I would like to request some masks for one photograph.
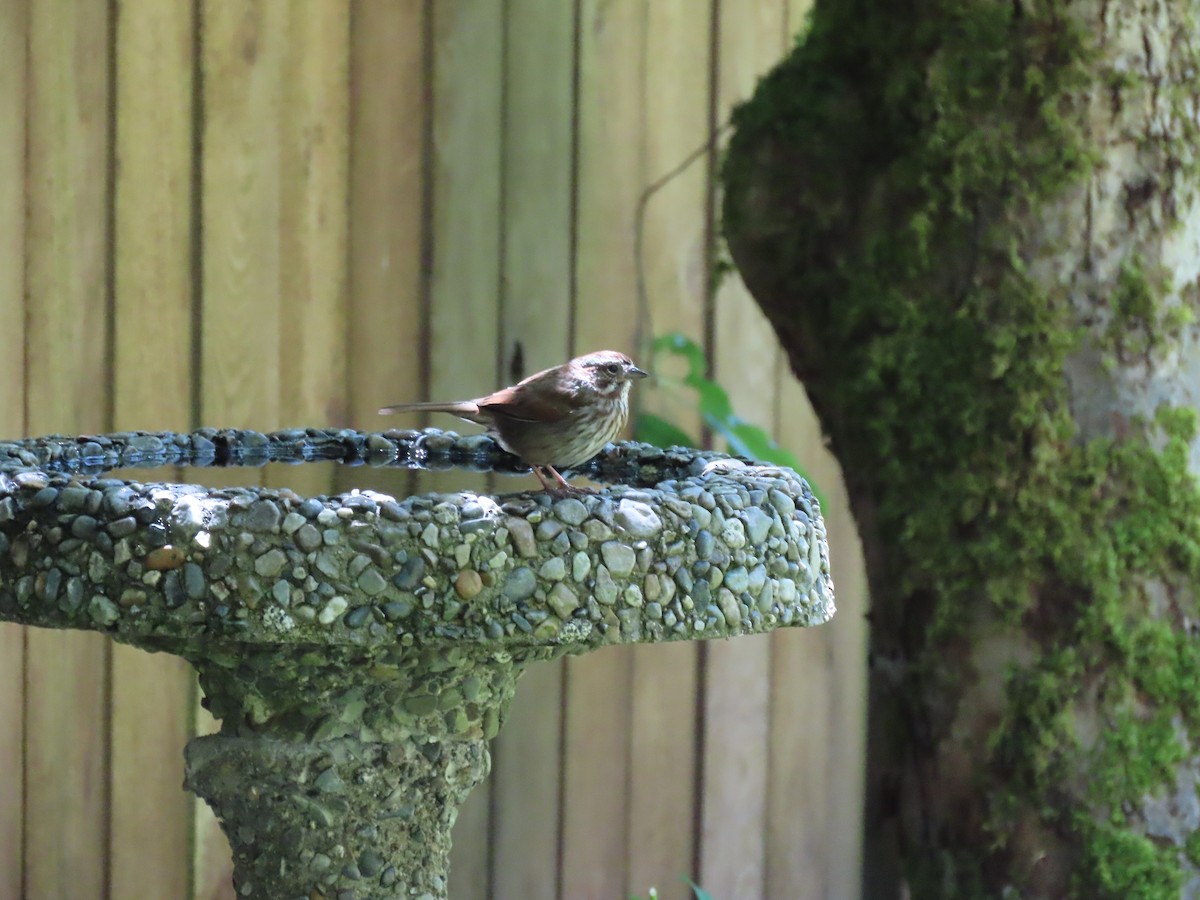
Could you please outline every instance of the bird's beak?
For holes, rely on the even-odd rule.
[[[630,366],[627,370],[628,377],[635,379],[647,378],[650,374],[642,370],[635,366]]]

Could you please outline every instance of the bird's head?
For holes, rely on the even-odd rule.
[[[616,351],[605,350],[585,355],[572,360],[570,365],[583,379],[592,384],[597,392],[603,396],[611,396],[628,391],[628,387],[632,381],[647,377],[648,373],[638,368],[628,356]]]

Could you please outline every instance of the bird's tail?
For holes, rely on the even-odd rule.
[[[461,401],[459,402],[434,402],[406,403],[382,407],[378,410],[379,414],[384,415],[402,412],[444,412],[473,420],[479,414],[479,406],[473,401]]]

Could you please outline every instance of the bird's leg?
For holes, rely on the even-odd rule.
[[[593,494],[597,493],[594,489],[570,485],[553,466],[547,465],[542,467],[554,477],[555,487],[548,486],[540,473],[538,476],[544,488],[550,493],[557,496],[566,496],[582,494]],[[538,472],[538,467],[534,467],[534,471]]]
[[[543,474],[541,466],[531,466],[533,473],[537,478],[543,489],[550,493],[554,493],[553,488],[547,482]]]

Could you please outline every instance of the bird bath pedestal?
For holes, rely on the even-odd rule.
[[[38,626],[90,629],[145,649],[179,654],[197,668],[210,711],[222,721],[219,734],[194,738],[186,748],[185,785],[213,806],[232,845],[239,897],[444,898],[451,830],[461,802],[489,770],[488,742],[500,729],[520,672],[530,662],[622,643],[725,637],[826,622],[834,611],[824,526],[811,489],[792,471],[744,464],[715,454],[627,445],[608,450],[581,471],[620,485],[596,495],[557,499],[541,493],[494,497],[465,493],[394,498],[367,491],[305,499],[286,489],[208,488],[174,483],[140,484],[99,476],[115,468],[172,465],[252,465],[323,460],[409,467],[521,470],[488,439],[431,431],[291,431],[272,434],[206,429],[195,432],[46,438],[0,443],[0,619]]]

